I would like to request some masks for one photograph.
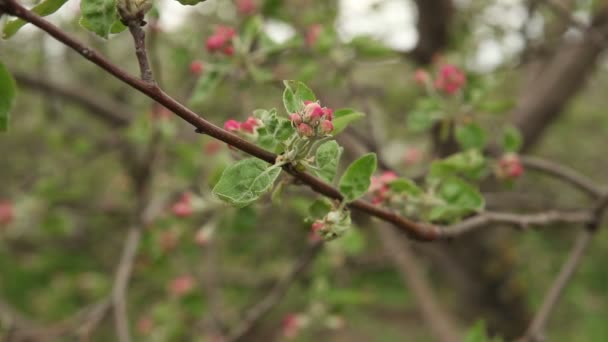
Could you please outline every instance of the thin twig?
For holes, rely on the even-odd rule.
[[[147,83],[151,84],[155,83],[153,76],[152,70],[147,56],[147,52],[145,42],[145,31],[142,29],[140,20],[133,20],[128,23],[128,27],[131,34],[133,38],[135,47],[136,54],[140,69],[141,75],[141,80]]]
[[[521,156],[521,163],[528,169],[544,173],[555,177],[565,181],[573,185],[593,197],[597,198],[601,196],[603,192],[593,181],[582,175],[578,172],[568,167],[541,158],[529,156]]]
[[[593,213],[590,211],[564,211],[552,210],[549,211],[531,214],[522,214],[495,212],[483,212],[473,217],[446,227],[442,228],[441,235],[442,239],[457,237],[493,223],[496,224],[506,224],[513,225],[522,229],[527,229],[533,226],[543,226],[560,223],[587,223],[593,221]]]
[[[313,262],[315,258],[322,249],[323,244],[320,241],[307,248],[299,258],[287,274],[277,282],[266,296],[247,311],[244,316],[234,328],[230,330],[225,340],[229,342],[244,341],[247,335],[265,315],[269,313],[271,309],[277,305],[287,292],[296,280],[304,274],[304,270]]]

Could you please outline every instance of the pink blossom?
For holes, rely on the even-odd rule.
[[[236,1],[237,9],[238,13],[242,15],[247,16],[252,14],[256,11],[256,7],[257,7],[254,1],[252,0],[238,0]]]
[[[224,129],[228,131],[233,132],[237,131],[240,129],[241,123],[235,120],[231,119],[224,123]]]
[[[318,40],[323,29],[323,26],[320,24],[313,24],[307,29],[306,36],[305,41],[306,39],[306,44],[310,47],[314,46]]]
[[[316,102],[310,102],[306,104],[305,105],[303,112],[303,117],[304,121],[310,121],[315,122],[319,120],[324,114],[324,112],[320,105]]]
[[[259,124],[258,120],[254,117],[249,117],[246,121],[240,124],[240,129],[245,132],[252,134],[254,133],[255,129]]]
[[[7,225],[9,224],[13,221],[14,217],[14,208],[12,203],[8,201],[4,200],[0,202],[0,225]]]
[[[457,66],[450,64],[445,64],[440,67],[439,73],[435,81],[435,88],[444,92],[449,95],[451,95],[455,93],[464,87],[466,83],[466,75]]]
[[[213,34],[207,39],[206,43],[206,47],[209,52],[215,52],[221,50],[224,54],[228,55],[232,55],[234,53],[234,49],[231,44],[232,44],[232,39],[236,36],[236,32],[234,28],[227,26],[219,25],[221,26],[217,26]]]
[[[312,127],[305,123],[302,123],[298,125],[298,132],[302,135],[307,137],[311,137],[314,133]]]
[[[191,194],[187,193],[183,193],[179,201],[174,204],[173,205],[171,209],[171,210],[175,216],[180,217],[187,217],[193,214],[193,209],[191,201]]]
[[[524,172],[524,168],[518,155],[514,153],[508,153],[501,158],[498,163],[498,177],[501,178],[514,179],[518,178],[522,176]]]
[[[195,285],[195,279],[190,275],[182,275],[172,280],[169,286],[169,292],[173,295],[178,296],[182,296],[192,291]]]
[[[323,107],[322,110],[324,115],[326,119],[330,121],[333,120],[333,109],[327,107]]]
[[[331,121],[327,120],[325,120],[321,122],[320,126],[323,133],[328,134],[332,132],[334,128],[334,127]]]
[[[234,55],[234,51],[235,51],[233,46],[229,45],[227,46],[225,46],[222,51],[226,56],[230,56]]]
[[[199,75],[201,75],[204,69],[204,65],[202,61],[196,60],[190,64],[190,69],[191,73],[198,76]]]

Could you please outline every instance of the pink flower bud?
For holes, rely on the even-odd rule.
[[[319,37],[324,27],[320,24],[313,24],[307,29],[306,36],[306,44],[310,47],[314,46],[318,40]]]
[[[430,78],[428,72],[422,69],[417,69],[414,74],[414,79],[417,84],[421,86],[425,86],[429,80]]]
[[[234,132],[239,130],[240,128],[241,123],[235,120],[231,119],[224,123],[224,129],[230,132]]]
[[[246,121],[240,124],[240,129],[245,132],[252,134],[253,134],[255,130],[256,129],[254,128],[259,126],[259,122],[256,118],[252,117],[249,117]]]
[[[421,159],[421,153],[419,149],[415,148],[410,148],[406,150],[406,151],[403,158],[405,164],[408,165],[413,165],[418,163]]]
[[[295,113],[294,113],[290,115],[290,120],[293,124],[297,126],[298,125],[301,123],[302,123],[302,118],[299,114]]]
[[[334,127],[331,121],[327,120],[323,120],[320,124],[321,130],[323,133],[328,134],[332,132],[334,128]]]
[[[169,292],[173,295],[180,297],[192,291],[194,287],[195,283],[194,278],[190,275],[182,275],[172,280],[169,286]]]
[[[515,179],[522,176],[524,172],[524,168],[518,155],[513,153],[508,153],[501,158],[498,163],[497,178]]]
[[[0,201],[0,225],[7,225],[11,223],[13,221],[14,217],[14,208],[12,203],[8,201],[4,200],[5,201]]]
[[[435,88],[444,92],[449,95],[451,95],[455,93],[464,87],[466,83],[466,75],[459,68],[454,65],[446,64],[441,67],[439,73],[435,81]]]
[[[191,215],[192,215],[193,211],[194,211],[192,206],[191,199],[191,194],[187,193],[183,193],[179,201],[174,204],[171,209],[171,210],[175,216],[180,217],[187,217]]]
[[[380,177],[380,181],[385,184],[389,183],[397,179],[398,177],[398,176],[395,172],[391,171],[386,171],[382,173]]]
[[[236,2],[237,10],[240,15],[247,16],[253,14],[256,10],[256,5],[254,1],[252,0],[237,0]]]
[[[332,121],[333,119],[333,109],[327,107],[323,107],[322,110],[324,115],[327,120]]]
[[[302,135],[306,137],[310,137],[314,135],[314,131],[313,131],[312,127],[305,123],[302,123],[298,125],[298,132]]]
[[[226,39],[219,35],[215,34],[211,36],[206,40],[206,49],[210,52],[214,52],[220,50],[224,45],[226,41]]]
[[[204,65],[202,61],[196,60],[190,64],[190,69],[191,73],[198,76],[201,75],[204,69]]]
[[[282,324],[282,333],[284,337],[289,338],[293,338],[297,336],[304,325],[304,320],[302,315],[290,313],[284,316]]]
[[[308,102],[310,103],[306,104],[303,113],[303,117],[304,121],[309,122],[316,123],[324,114],[323,110],[320,105],[316,102]]]
[[[215,30],[215,34],[223,38],[227,41],[231,40],[232,39],[236,36],[236,30],[232,27],[230,26],[218,25]]]
[[[195,243],[200,246],[203,247],[207,245],[211,241],[213,233],[213,229],[211,229],[207,227],[202,227],[204,228],[199,229],[196,234],[195,237]]]
[[[226,56],[233,56],[235,51],[233,46],[231,45],[227,45],[229,46],[225,46],[222,51]]]

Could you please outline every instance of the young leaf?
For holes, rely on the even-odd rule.
[[[314,94],[311,89],[307,87],[304,83],[297,81],[289,80],[284,81],[285,86],[285,90],[283,94],[283,101],[285,108],[288,113],[293,113],[297,112],[302,108],[304,101],[316,101],[316,98]]]
[[[478,124],[474,123],[469,123],[469,124],[457,126],[455,132],[455,137],[458,142],[463,150],[474,149],[483,149],[486,143],[486,135],[482,128]]]
[[[332,207],[331,203],[328,199],[324,198],[323,198],[315,200],[310,206],[309,209],[309,214],[310,218],[314,220],[315,219],[323,218],[327,213],[331,211]]]
[[[80,23],[86,29],[95,33],[106,40],[114,24],[117,19],[116,2],[115,0],[81,0],[80,5],[82,16]]]
[[[197,4],[205,1],[207,0],[176,0],[183,5],[187,5],[192,6],[197,5]]]
[[[442,180],[438,190],[438,195],[446,204],[440,205],[432,209],[430,215],[430,220],[444,220],[451,221],[473,212],[481,211],[484,207],[484,199],[477,189],[470,184],[456,177],[449,177]]]
[[[464,341],[467,342],[486,342],[489,340],[487,335],[486,330],[485,324],[483,320],[479,320],[469,329],[467,333]]]
[[[41,2],[32,8],[31,11],[41,16],[46,16],[51,14],[55,12],[65,4],[68,0],[46,0]],[[19,19],[12,20],[6,23],[6,25],[4,26],[2,38],[4,39],[8,39],[18,32],[17,31],[27,23],[23,20],[19,18]]]
[[[222,80],[223,75],[217,70],[210,70],[202,75],[196,83],[190,103],[191,106],[197,106],[202,104],[213,92],[217,87]]]
[[[344,201],[351,202],[363,196],[368,190],[371,183],[371,177],[376,170],[377,160],[375,153],[369,153],[354,161],[347,169],[341,178],[339,184],[339,190],[344,197]]]
[[[268,166],[267,162],[254,158],[248,158],[240,161],[226,168],[218,182],[213,189],[213,193],[220,199],[237,207],[243,207],[248,205],[255,201],[266,192],[270,189],[282,170],[280,167]]]
[[[315,174],[328,183],[332,183],[335,177],[340,158],[343,150],[336,141],[332,140],[324,143],[317,149],[315,156],[316,165],[318,168],[318,170],[314,170]]]
[[[393,192],[401,194],[405,194],[413,196],[420,196],[423,192],[413,181],[409,179],[400,178],[395,180],[394,180],[389,183],[389,187]]]
[[[9,116],[10,112],[14,105],[16,94],[16,85],[14,80],[9,72],[5,66],[0,61],[0,132],[8,130]]]
[[[507,126],[503,132],[503,139],[502,144],[505,152],[517,152],[521,147],[523,143],[523,138],[519,130],[514,126]]]
[[[334,128],[332,135],[336,135],[343,131],[349,124],[358,120],[366,116],[363,112],[358,112],[352,109],[344,108],[346,109],[340,109],[334,112],[334,117],[332,121]]]
[[[460,175],[468,177],[468,178],[477,179],[481,178],[484,174],[486,170],[486,162],[479,150],[469,150],[469,151],[458,153],[441,160],[434,161],[431,165],[428,177],[431,178],[439,178],[454,175]]]

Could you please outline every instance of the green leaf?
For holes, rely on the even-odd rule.
[[[455,132],[455,137],[458,142],[463,150],[474,149],[483,149],[486,143],[486,135],[482,128],[478,124],[474,123],[469,123],[469,124],[457,126]]]
[[[318,169],[314,170],[315,174],[322,179],[329,183],[332,183],[335,177],[337,170],[339,162],[343,149],[336,141],[332,140],[324,143],[316,150],[315,159],[316,165]]]
[[[486,342],[489,340],[487,335],[486,330],[485,324],[483,320],[479,320],[469,329],[464,340],[466,342]]]
[[[183,5],[193,6],[203,2],[207,0],[176,0]]]
[[[55,12],[65,4],[68,0],[46,0],[41,2],[32,8],[31,11],[41,16],[46,16],[51,14]],[[4,39],[8,39],[18,32],[17,31],[27,23],[21,19],[15,19],[6,23],[6,25],[4,26],[2,38]]]
[[[356,50],[357,54],[361,57],[367,57],[371,58],[386,57],[395,54],[393,50],[389,48],[381,42],[377,40],[372,37],[366,36],[360,36],[355,38],[348,44]]]
[[[450,221],[461,218],[463,216],[475,212],[481,211],[484,207],[485,203],[483,198],[479,191],[472,185],[456,177],[451,177],[442,179],[437,194],[445,203],[432,209],[430,215],[430,220],[445,220]]]
[[[310,206],[309,209],[309,215],[312,220],[317,219],[325,217],[332,209],[332,205],[331,201],[325,198],[315,200]]]
[[[81,0],[80,6],[82,17],[80,21],[81,26],[103,38],[107,39],[117,18],[116,1],[114,0]]]
[[[473,179],[479,179],[486,173],[486,163],[483,156],[479,150],[470,150],[468,151],[459,153],[452,155],[445,159],[434,161],[431,165],[428,177],[429,179],[436,178],[440,178],[453,175],[461,175]]]
[[[401,194],[405,194],[413,196],[420,196],[423,192],[413,181],[409,179],[400,178],[395,180],[394,180],[389,183],[389,187],[393,192]]]
[[[213,94],[214,90],[218,87],[224,75],[217,70],[210,70],[204,73],[198,80],[193,91],[192,97],[190,101],[190,106],[198,106],[205,102],[209,96]]]
[[[14,80],[12,76],[7,69],[4,64],[0,62],[0,132],[8,130],[9,120],[9,116],[10,112],[13,107],[15,102],[16,92],[16,85]]]
[[[366,116],[364,113],[353,110],[353,109],[346,108],[344,109],[340,109],[334,112],[334,117],[332,121],[334,128],[332,135],[336,135],[343,131],[349,124],[358,120]]]
[[[344,198],[344,202],[351,202],[363,196],[368,191],[371,181],[371,177],[375,171],[377,166],[377,159],[375,153],[369,153],[354,161],[346,170],[339,182],[339,189]]]
[[[503,148],[505,152],[517,152],[522,147],[523,143],[523,138],[518,128],[510,125],[505,128],[503,132],[502,141]]]
[[[213,189],[213,194],[222,200],[231,204],[237,207],[243,207],[248,205],[255,201],[270,189],[282,170],[280,167],[272,166],[269,167],[267,163],[257,158],[248,158],[240,161],[226,168],[218,182]]]
[[[283,101],[285,108],[288,113],[294,113],[300,111],[302,108],[304,101],[316,101],[316,98],[314,94],[311,89],[307,87],[304,83],[297,81],[289,80],[284,81],[285,89],[283,96]]]

